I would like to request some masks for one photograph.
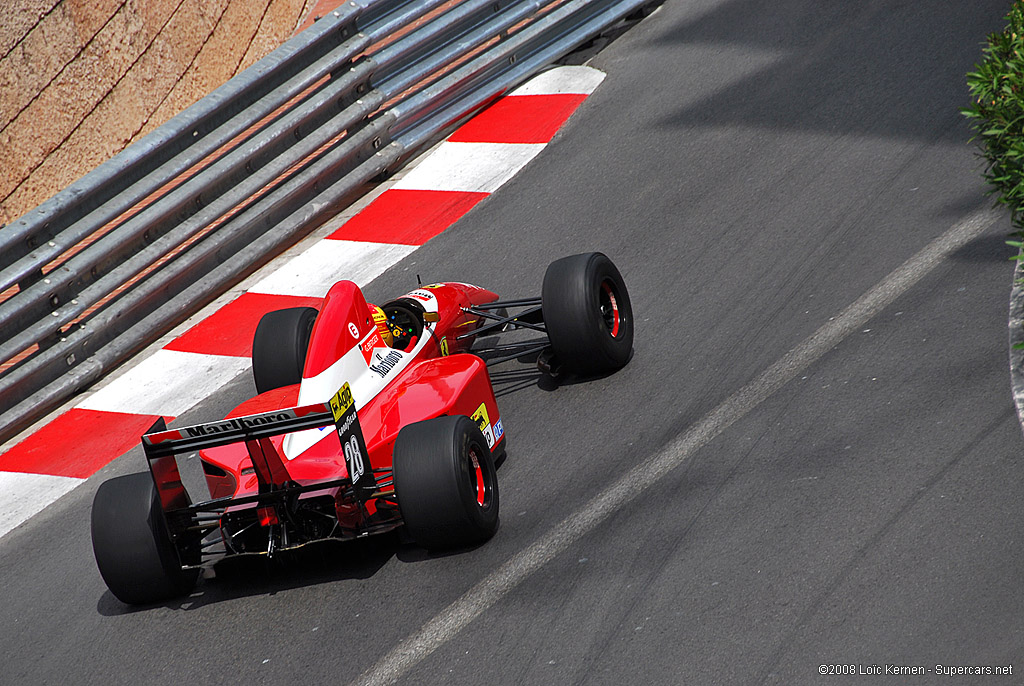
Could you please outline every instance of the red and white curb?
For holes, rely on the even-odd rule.
[[[363,286],[455,222],[529,163],[550,141],[561,126],[603,79],[605,74],[585,66],[565,66],[544,72],[476,115],[338,229],[294,256],[277,259],[247,290],[85,398],[0,454],[0,537],[17,527],[138,443],[141,435],[161,416],[171,421],[250,368],[251,340],[260,317],[271,310],[318,303],[334,282],[345,277]]]

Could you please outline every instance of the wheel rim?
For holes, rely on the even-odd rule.
[[[478,506],[482,508],[486,506],[489,502],[490,489],[489,489],[480,460],[475,449],[471,447],[469,451],[469,460],[473,473],[471,482],[475,491],[475,499]]]
[[[613,283],[606,278],[601,284],[601,290],[599,295],[600,301],[599,305],[603,323],[613,338],[617,337],[619,332],[622,320],[621,314]]]

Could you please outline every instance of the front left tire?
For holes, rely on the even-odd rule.
[[[282,387],[300,383],[313,327],[318,311],[310,307],[297,307],[268,312],[261,318],[254,335],[252,354],[252,368],[257,392],[262,393]]]
[[[632,354],[634,322],[629,294],[621,275],[612,261],[602,253],[592,252],[562,258],[551,263],[545,273],[542,290],[543,319],[554,356],[563,367],[580,375],[594,375],[617,371],[626,365]]]

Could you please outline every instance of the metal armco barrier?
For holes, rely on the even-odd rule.
[[[645,4],[647,0],[469,0],[445,9],[448,0],[356,0],[339,8],[141,140],[0,231],[0,292],[10,294],[0,305],[0,443],[9,438],[92,383],[356,199],[370,181],[390,172],[484,105]]]

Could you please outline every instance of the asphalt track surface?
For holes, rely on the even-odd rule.
[[[93,563],[87,523],[92,494],[105,477],[141,470],[141,455],[130,452],[0,542],[0,684],[224,683],[611,684],[1017,683],[1024,668],[1024,554],[1020,552],[1021,433],[1009,391],[1005,325],[1011,272],[1005,220],[989,212],[967,126],[957,111],[967,99],[963,75],[979,57],[981,40],[1000,26],[1005,2],[669,2],[605,50],[591,63],[609,75],[539,158],[451,229],[378,278],[366,291],[372,301],[409,289],[416,280],[469,280],[510,296],[536,294],[547,262],[564,254],[599,248],[614,258],[628,282],[638,322],[634,359],[618,375],[555,387],[527,365],[508,364],[494,371],[510,452],[501,470],[502,527],[492,542],[470,551],[431,557],[398,536],[308,550],[285,565],[245,559],[218,566],[187,600],[130,610],[107,593]],[[178,422],[213,420],[254,390],[244,376]],[[924,676],[820,676],[819,665],[923,665]],[[1013,677],[941,676],[936,665],[1013,666]],[[649,484],[641,476],[660,460],[666,473]],[[626,488],[608,502],[608,487],[620,480]]]

